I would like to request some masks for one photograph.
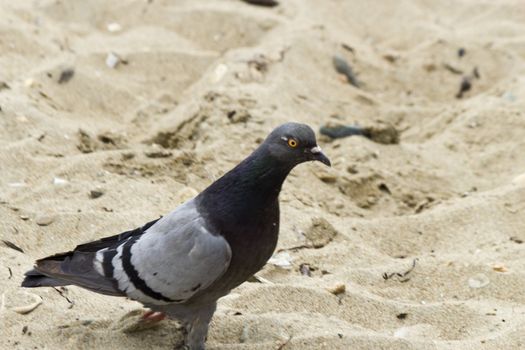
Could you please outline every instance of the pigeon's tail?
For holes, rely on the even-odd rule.
[[[52,287],[70,285],[76,285],[92,291],[107,295],[120,296],[125,295],[117,288],[114,280],[107,278],[96,271],[93,264],[96,252],[71,251],[70,252],[54,255],[37,261],[36,266],[25,274],[25,278],[22,283],[22,287],[34,288],[35,287]]]
[[[61,281],[47,276],[40,273],[37,270],[33,269],[25,273],[25,277],[21,285],[23,287],[28,288],[43,287],[47,286],[48,287],[52,287],[63,286],[69,284],[69,283],[65,281]]]

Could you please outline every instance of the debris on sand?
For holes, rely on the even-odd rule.
[[[382,277],[385,281],[390,279],[394,277],[398,277],[400,282],[405,283],[403,282],[408,282],[410,279],[410,277],[406,277],[416,268],[416,263],[418,259],[417,258],[413,260],[412,265],[409,269],[403,272],[383,273]]]
[[[94,189],[89,192],[89,196],[91,199],[95,199],[101,197],[104,193],[104,192],[102,189],[98,188],[95,189]]]
[[[24,253],[24,250],[15,244],[9,241],[5,240],[1,240],[1,242],[3,242],[6,247],[7,245],[7,247],[22,253]]]
[[[113,22],[114,23],[109,23],[107,26],[107,31],[113,33],[118,32],[122,30],[122,28],[120,24]]]
[[[35,310],[38,306],[42,304],[43,301],[41,297],[33,293],[25,292],[24,293],[24,294],[32,298],[34,302],[25,305],[13,307],[9,308],[13,311],[23,315],[27,314]]]
[[[292,259],[291,255],[287,252],[279,252],[271,257],[268,261],[268,263],[281,268],[286,269],[291,269],[292,267],[292,262],[291,264]]]
[[[460,99],[461,98],[462,98],[464,93],[470,91],[472,86],[471,79],[469,76],[464,76],[461,81],[459,90],[457,94],[456,93],[456,98]]]
[[[300,274],[306,276],[311,277],[312,275],[311,270],[312,272],[310,265],[307,263],[302,263],[299,268]]]
[[[144,155],[149,158],[168,158],[172,156],[173,154],[172,152],[167,150],[161,149],[155,149],[153,150],[148,150],[144,152]]]
[[[357,126],[340,125],[338,126],[324,126],[320,128],[320,133],[334,139],[357,135],[359,136],[363,136],[375,142],[382,144],[399,144],[399,131],[391,125],[386,125],[365,127]]]
[[[347,61],[342,57],[338,55],[334,55],[332,60],[335,70],[340,74],[344,75],[349,83],[354,86],[358,88],[360,87],[360,84],[353,70]]]
[[[69,181],[65,179],[57,177],[54,177],[53,180],[53,184],[57,186],[60,186],[65,185],[69,183]]]
[[[337,295],[339,295],[345,293],[346,289],[346,288],[345,284],[341,283],[339,283],[335,285],[326,289],[326,290],[332,294]]]
[[[500,273],[508,272],[508,268],[502,263],[495,263],[492,267],[493,270],[497,272],[502,272]]]
[[[400,320],[403,320],[407,318],[408,317],[408,313],[400,313],[395,316]]]
[[[121,58],[116,54],[112,52],[109,52],[107,56],[105,62],[108,67],[114,69],[121,63]]]
[[[269,7],[274,7],[278,5],[279,4],[278,1],[272,0],[242,0],[242,1],[253,5]]]
[[[452,64],[447,63],[443,63],[443,67],[450,72],[454,74],[459,75],[463,74],[463,71],[460,69],[451,65]]]
[[[6,82],[0,81],[0,91],[6,89],[10,89],[10,87]]]
[[[58,80],[58,84],[63,84],[69,82],[73,77],[75,73],[75,72],[74,68],[64,68],[60,73]]]
[[[463,76],[461,81],[460,83],[460,87],[458,93],[456,94],[456,98],[461,99],[466,92],[470,91],[472,87],[472,83],[474,79],[480,79],[480,76],[479,71],[477,67],[475,67],[470,75]]]

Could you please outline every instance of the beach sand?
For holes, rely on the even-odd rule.
[[[75,287],[24,290],[18,286],[35,259],[72,248],[77,244],[128,230],[163,215],[196,194],[249,154],[274,127],[289,120],[307,123],[317,130],[324,125],[359,125],[378,128],[392,127],[400,132],[399,144],[383,144],[358,136],[333,140],[321,135],[319,143],[334,165],[329,169],[318,163],[301,165],[292,171],[281,192],[281,229],[277,256],[259,274],[259,281],[245,283],[221,300],[207,339],[208,349],[525,349],[525,101],[525,8],[521,1],[340,1],[290,0],[270,9],[233,1],[1,1],[0,36],[0,238],[22,248],[22,253],[0,242],[0,349],[169,349],[181,336],[174,321],[164,321],[156,328],[133,332],[132,325],[143,310],[137,302],[92,293]],[[334,70],[332,59],[336,55],[349,62],[361,86],[355,88]],[[15,311],[41,299],[41,305],[25,315]],[[472,89],[457,97],[463,78],[469,77]]]

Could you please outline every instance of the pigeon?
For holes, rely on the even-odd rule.
[[[53,255],[36,261],[34,268],[26,273],[21,286],[30,288],[37,287],[74,285],[99,293],[112,296],[123,296],[139,302],[151,310],[148,315],[165,316],[180,321],[184,333],[184,349],[204,350],[210,321],[216,309],[217,300],[248,279],[262,268],[273,254],[278,240],[280,216],[278,197],[283,183],[289,173],[296,165],[308,161],[319,161],[330,167],[330,161],[317,144],[314,132],[308,125],[296,123],[286,123],[274,129],[253,153],[195,197],[182,204],[168,214],[139,228],[77,246],[73,251]]]

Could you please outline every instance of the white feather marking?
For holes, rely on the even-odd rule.
[[[146,295],[136,288],[129,278],[124,270],[122,262],[122,254],[124,243],[117,248],[117,253],[113,259],[112,264],[114,267],[114,277],[118,284],[119,289],[125,292],[129,298],[135,300],[152,304],[163,305],[168,303],[150,297]]]
[[[122,257],[123,243],[117,249],[117,253],[112,260],[112,264],[114,268],[114,279],[117,281],[119,289],[123,291],[128,292],[131,284],[128,277],[123,268],[122,261]]]
[[[108,250],[108,248],[104,248],[104,249],[98,251],[95,256],[93,263],[95,269],[100,275],[104,276],[104,272],[102,264],[104,259],[104,252]]]

